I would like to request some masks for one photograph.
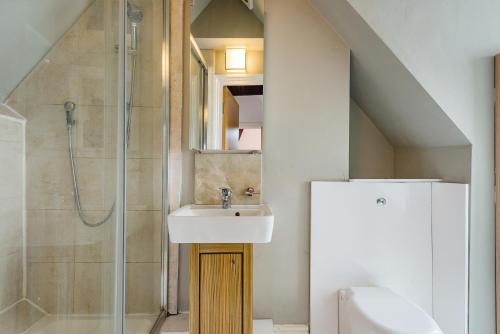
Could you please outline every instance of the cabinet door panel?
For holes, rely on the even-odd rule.
[[[242,334],[243,323],[242,316],[243,289],[242,284],[243,254],[239,253],[233,254],[200,254],[200,305],[199,309],[200,315],[200,334]]]

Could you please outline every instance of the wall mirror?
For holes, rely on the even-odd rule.
[[[264,27],[263,22],[264,0],[193,0],[191,15],[191,42],[189,92],[189,108],[190,148],[194,150],[207,151],[236,150],[249,151],[260,151],[263,128]]]

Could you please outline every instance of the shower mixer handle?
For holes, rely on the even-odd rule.
[[[73,123],[73,113],[76,107],[76,105],[74,102],[68,101],[66,103],[65,101],[64,107],[66,114],[67,127],[72,127]]]

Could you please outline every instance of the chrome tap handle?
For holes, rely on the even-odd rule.
[[[232,191],[231,188],[227,187],[222,187],[218,189],[221,190],[221,194],[223,198],[225,197],[229,197],[232,195]]]
[[[222,190],[221,191],[221,195],[222,205],[223,209],[229,209],[231,206],[231,202],[232,190],[228,187],[222,187],[218,189]]]

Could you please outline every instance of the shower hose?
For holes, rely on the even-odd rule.
[[[78,183],[76,163],[74,157],[72,137],[73,127],[73,112],[76,107],[75,103],[69,101],[64,104],[64,108],[66,112],[66,118],[68,137],[68,147],[73,189],[75,204],[79,217],[83,224],[89,227],[97,227],[102,225],[112,217],[115,208],[116,200],[113,203],[107,214],[103,219],[93,222],[88,219],[83,212],[80,196]],[[126,108],[127,120],[126,135],[125,139],[126,149],[128,149],[129,139],[130,139],[131,123],[133,102],[135,75],[137,55],[136,50],[131,50],[131,56],[132,64],[131,79],[129,97]]]

